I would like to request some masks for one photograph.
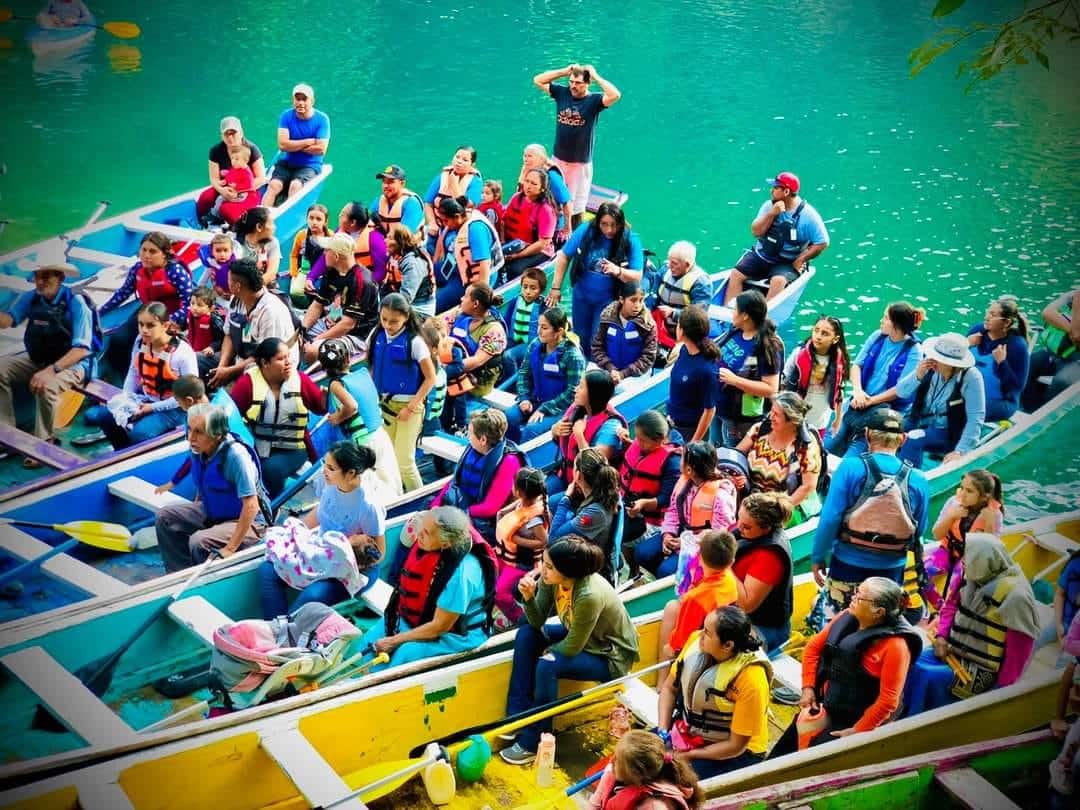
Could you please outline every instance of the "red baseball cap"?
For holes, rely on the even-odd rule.
[[[788,172],[780,172],[774,179],[770,179],[765,182],[774,187],[784,187],[788,189],[793,193],[798,193],[800,186],[800,182],[798,178],[795,174]]]

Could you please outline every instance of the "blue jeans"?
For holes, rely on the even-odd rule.
[[[902,461],[908,461],[917,469],[921,469],[925,453],[931,453],[946,454],[954,449],[955,445],[949,441],[948,432],[945,428],[926,428],[923,437],[913,437],[909,434],[897,454],[898,458]]]
[[[507,715],[515,714],[545,705],[558,699],[558,679],[563,678],[585,681],[606,682],[611,676],[606,658],[583,651],[570,658],[554,651],[544,652],[553,644],[553,640],[524,621],[516,632],[512,670],[507,701]],[[551,718],[533,724],[521,730],[516,741],[519,745],[529,751],[537,751],[540,733],[552,731]]]
[[[766,756],[762,754],[755,754],[745,750],[742,754],[732,758],[720,760],[692,759],[690,763],[698,778],[705,779],[763,762]]]
[[[598,301],[588,300],[585,294],[575,291],[572,302],[572,310],[573,330],[581,339],[581,350],[586,360],[591,359],[591,346],[592,338],[599,329],[600,319],[603,310],[612,300],[602,300]]]
[[[678,561],[678,553],[665,555],[663,548],[663,533],[659,532],[641,540],[635,547],[634,552],[635,560],[639,567],[645,568],[659,578],[671,575],[676,572]]]
[[[528,441],[538,436],[550,433],[551,428],[560,418],[559,414],[545,416],[537,423],[527,423],[532,414],[525,415],[518,406],[514,405],[503,412],[507,415],[508,425],[507,437],[516,442],[521,443]]]
[[[302,590],[290,608],[288,604],[289,587],[277,574],[272,563],[264,560],[260,566],[258,574],[263,618],[267,620],[293,612],[303,605],[312,602],[317,602],[332,606],[349,598],[349,593],[339,579],[319,580],[309,585]]]
[[[460,304],[465,291],[459,275],[455,270],[444,286],[438,288],[436,295],[436,313],[442,313]]]
[[[308,458],[306,450],[283,450],[277,449],[272,451],[269,457],[260,460],[262,478],[268,494],[272,499],[282,492],[288,479],[295,474]]]
[[[716,418],[711,425],[709,439],[715,447],[725,447],[731,449],[735,449],[739,443],[752,426],[762,420],[756,419],[745,421],[738,421],[727,418]]]
[[[767,653],[777,649],[783,644],[788,641],[791,635],[790,621],[784,625],[779,627],[768,627],[757,624],[753,625],[754,629],[764,642]]]
[[[111,413],[105,405],[96,405],[88,409],[84,417],[86,424],[98,427],[103,431],[115,449],[120,449],[164,434],[184,424],[186,420],[185,413],[178,408],[150,413],[138,419],[127,430],[117,425]]]

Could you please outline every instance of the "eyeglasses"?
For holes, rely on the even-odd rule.
[[[860,601],[868,604],[872,607],[877,607],[877,604],[871,599],[857,593],[852,596],[851,601],[853,603],[856,601]]]

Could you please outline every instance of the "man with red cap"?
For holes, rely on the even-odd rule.
[[[731,273],[727,286],[724,304],[729,305],[744,290],[744,280],[768,281],[769,287],[767,298],[771,300],[802,273],[809,261],[824,251],[829,245],[828,232],[818,212],[799,196],[800,182],[797,176],[789,172],[782,172],[774,178],[766,181],[771,187],[770,200],[763,203],[751,225],[751,232],[756,238],[755,246],[745,252]]]

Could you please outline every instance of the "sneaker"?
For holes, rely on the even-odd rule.
[[[499,753],[502,759],[510,764],[519,765],[527,765],[532,763],[536,757],[536,753],[523,748],[520,744],[514,743],[512,746],[502,749]]]
[[[70,441],[73,446],[88,446],[103,441],[107,438],[103,431],[99,430],[74,438]]]
[[[779,684],[771,689],[771,697],[775,702],[787,705],[798,705],[801,698],[801,693],[784,684]]]

